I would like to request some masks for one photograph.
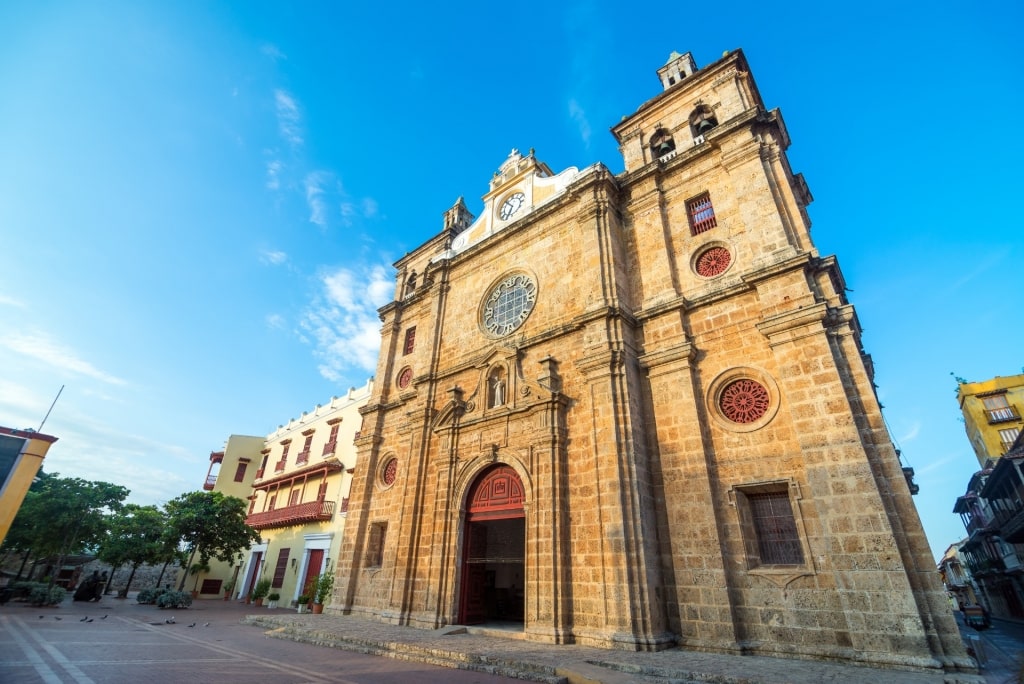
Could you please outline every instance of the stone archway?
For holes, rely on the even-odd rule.
[[[523,622],[525,575],[525,515],[523,506],[524,492],[522,481],[511,466],[500,464],[489,468],[478,475],[469,490],[463,533],[462,582],[458,614],[460,624],[478,624],[488,622]]]

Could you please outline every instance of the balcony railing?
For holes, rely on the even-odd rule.
[[[322,455],[326,456],[335,452],[337,445],[337,440],[333,440],[326,443],[324,447]]]
[[[286,459],[282,457],[282,459],[275,463],[275,472],[282,472],[285,468],[286,463]]]
[[[341,513],[347,513],[349,508],[349,497],[344,497],[342,500],[340,510]]]
[[[296,465],[303,465],[308,463],[310,451],[308,450],[304,450],[299,452],[296,456]]]
[[[263,512],[250,514],[246,519],[246,524],[258,530],[268,528],[278,527],[308,522],[328,520],[334,515],[335,501],[314,501]]]
[[[1020,420],[1020,415],[1016,407],[1011,405],[994,409],[986,409],[985,412],[987,416],[989,424],[993,424],[1010,421]]]
[[[217,481],[218,477],[217,475],[208,475],[204,484],[204,490],[210,490],[214,489],[214,487]]]

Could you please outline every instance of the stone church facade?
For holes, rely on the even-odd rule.
[[[536,640],[642,650],[673,648],[829,658],[923,668],[970,668],[873,388],[871,368],[835,257],[818,255],[809,235],[809,188],[787,163],[788,134],[779,111],[766,109],[740,50],[698,70],[691,56],[674,53],[658,73],[664,90],[614,127],[626,168],[617,176],[600,164],[554,172],[533,155],[513,152],[491,179],[478,219],[459,201],[445,214],[443,231],[399,261],[395,300],[380,310],[383,327],[377,382],[356,441],[359,454],[331,612],[357,613],[428,628],[451,624],[500,623]]]

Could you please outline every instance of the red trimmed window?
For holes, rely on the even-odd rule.
[[[243,482],[247,468],[248,463],[239,463],[236,469],[236,472],[234,476],[234,482]]]
[[[269,500],[267,508],[268,511],[273,511],[276,503],[276,495],[272,495]]]
[[[291,491],[289,497],[289,506],[295,506],[300,502],[301,490],[297,488]]]
[[[717,222],[709,193],[705,192],[697,197],[692,199],[687,202],[687,211],[690,223],[692,235],[697,235],[707,231],[717,226]]]
[[[312,434],[306,436],[302,450],[297,454],[296,463],[298,465],[306,464],[308,462],[313,436]]]
[[[416,328],[415,326],[406,329],[403,351],[404,355],[410,354],[414,349],[415,344]]]
[[[322,455],[326,456],[335,452],[337,445],[337,439],[340,426],[340,422],[331,425],[331,431],[327,442],[324,446],[323,453]]]
[[[272,588],[280,588],[283,586],[285,575],[287,569],[290,552],[290,548],[282,548],[279,553],[276,566],[275,571],[271,585]]]
[[[323,501],[326,497],[328,483],[326,479],[320,483],[318,490],[317,497],[317,501]]]

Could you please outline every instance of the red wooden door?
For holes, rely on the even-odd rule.
[[[251,593],[257,580],[262,566],[263,552],[255,552],[252,557],[252,562],[250,566],[250,572],[243,596],[248,597]]]
[[[309,551],[309,555],[305,573],[305,577],[302,584],[303,587],[302,594],[309,596],[312,601],[314,592],[312,585],[320,571],[323,562],[324,550],[320,549],[314,549]]]
[[[464,564],[460,624],[478,624],[484,622],[486,618],[486,564],[480,561],[486,558],[487,536],[487,529],[484,525],[468,522],[466,533],[466,547],[464,555]]]

